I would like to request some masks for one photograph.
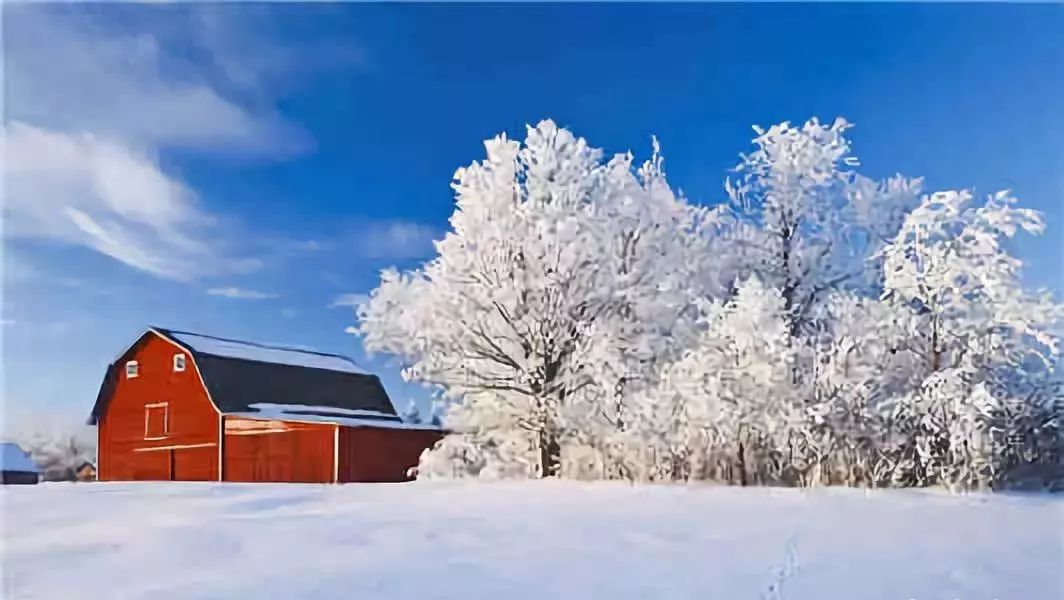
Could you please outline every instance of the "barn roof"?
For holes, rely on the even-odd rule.
[[[302,406],[311,411],[337,409],[372,413],[387,421],[400,420],[378,376],[367,373],[348,357],[310,350],[236,340],[201,334],[153,327],[144,335],[155,334],[188,351],[192,358],[212,401],[221,413],[230,414],[256,412],[252,404]],[[131,349],[111,364],[90,418],[90,424],[95,424],[103,411],[118,377],[117,366]]]
[[[309,349],[288,347],[236,340],[188,332],[155,328],[160,333],[174,340],[194,353],[229,358],[234,358],[266,363],[296,366],[367,375],[368,374],[351,359],[341,355],[324,353]]]
[[[15,443],[7,442],[0,442],[0,471],[9,472],[16,472],[39,473],[39,468],[25,451]]]

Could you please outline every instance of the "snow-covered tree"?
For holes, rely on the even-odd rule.
[[[649,417],[653,423],[649,430],[668,445],[669,467],[702,469],[702,476],[720,477],[744,484],[753,479],[764,481],[779,474],[769,473],[766,463],[787,444],[789,437],[804,419],[801,395],[790,374],[795,354],[790,343],[785,303],[779,291],[752,278],[739,285],[735,296],[725,303],[705,303],[702,308],[703,333],[694,347],[664,370],[657,402],[649,406],[656,410]],[[673,473],[687,479],[689,473]]]
[[[981,206],[973,205],[973,195],[965,190],[929,194],[907,217],[897,237],[883,249],[884,299],[910,308],[915,315],[907,350],[919,359],[912,372],[925,379],[919,392],[899,402],[899,411],[910,416],[909,449],[919,478],[935,478],[924,466],[945,469],[957,462],[958,444],[967,444],[966,452],[983,451],[1006,455],[1034,442],[1047,427],[1058,427],[1059,396],[1054,389],[1053,371],[1060,358],[1057,328],[1063,313],[1047,292],[1031,293],[1020,282],[1020,261],[1009,254],[1003,241],[1019,232],[1040,233],[1045,226],[1037,212],[1016,207],[1016,200],[1005,191],[992,195]],[[959,438],[955,429],[960,422],[970,434]],[[997,448],[985,446],[992,438]]]
[[[881,485],[895,461],[879,452],[886,442],[889,429],[889,400],[912,391],[919,381],[912,376],[914,358],[904,350],[912,320],[909,310],[850,292],[837,292],[827,297],[813,313],[816,331],[809,335],[800,349],[806,369],[802,378],[809,383],[809,403],[817,407],[818,420],[810,429],[816,444],[812,446],[822,482],[858,485]]]
[[[523,144],[500,136],[486,142],[486,158],[455,173],[456,209],[434,259],[410,272],[385,271],[369,302],[360,308],[358,329],[368,350],[391,353],[405,361],[405,376],[437,388],[449,436],[422,457],[421,476],[498,478],[540,476],[653,480],[712,479],[735,483],[988,486],[1006,484],[1030,466],[1064,470],[1064,415],[1059,346],[1062,309],[1048,293],[1027,291],[1005,241],[1019,232],[1041,233],[1042,219],[1002,192],[975,206],[969,192],[921,194],[922,180],[896,176],[879,182],[859,174],[842,118],[827,126],[814,119],[797,128],[786,123],[757,131],[754,151],[741,159],[739,180],[725,183],[730,203],[710,209],[690,205],[669,187],[656,139],[651,159],[636,168],[630,153],[611,157],[548,120],[529,128]]]
[[[1002,242],[1020,231],[1039,234],[1045,227],[1036,211],[1015,207],[1015,199],[1004,191],[991,196],[983,206],[972,206],[972,193],[952,191],[930,194],[908,216],[896,238],[883,249],[885,298],[908,305],[921,316],[915,351],[923,355],[928,373],[952,367],[988,368],[999,362],[1018,368],[1033,360],[1042,374],[1056,363],[1059,349],[1053,326],[1062,314],[1047,292],[1033,294],[1025,290],[1019,278],[1020,261],[1009,254]],[[1027,367],[1005,375],[1011,381],[1002,385],[1022,385],[1028,381],[1015,381],[1013,376],[1027,373]]]
[[[630,154],[603,160],[603,153],[548,120],[529,128],[523,145],[500,136],[486,142],[487,159],[459,170],[454,177],[457,205],[448,234],[436,244],[438,257],[410,273],[384,272],[381,285],[358,313],[367,350],[394,353],[407,361],[406,377],[441,387],[450,402],[446,424],[478,447],[490,446],[497,455],[522,459],[530,471],[545,477],[559,472],[563,439],[600,420],[623,420],[623,387],[644,377],[643,368],[654,363],[655,356],[667,350],[674,331],[690,314],[694,300],[716,284],[710,274],[711,259],[699,250],[710,213],[690,206],[674,195],[665,180],[659,154],[636,172]],[[587,404],[615,399],[615,406]]]
[[[740,218],[734,233],[733,250],[744,257],[745,268],[781,291],[792,337],[798,335],[821,299],[833,291],[866,287],[874,271],[867,260],[891,236],[918,193],[922,182],[897,176],[881,183],[860,175],[853,170],[858,164],[845,133],[852,125],[840,118],[826,126],[814,118],[798,128],[786,122],[764,129],[756,126],[755,151],[743,156],[736,169],[741,175],[737,181],[728,180],[725,187]]]

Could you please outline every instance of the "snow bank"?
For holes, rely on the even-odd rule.
[[[744,600],[764,597],[782,567],[789,570],[779,598],[818,600],[1057,600],[1063,596],[1064,498],[1044,496],[948,496],[936,492],[655,487],[565,482],[497,483],[420,482],[406,485],[108,484],[51,484],[0,491],[6,526],[1,558],[4,598],[73,598],[96,597],[169,599],[278,598],[426,600],[439,598]]]

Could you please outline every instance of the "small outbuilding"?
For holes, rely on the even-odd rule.
[[[397,482],[409,480],[422,452],[444,436],[439,426],[405,423],[397,414],[379,378],[343,356],[153,327],[146,331],[108,367],[89,421],[98,428],[97,478],[102,481],[129,480],[279,482]]]
[[[75,480],[83,482],[88,481],[96,481],[96,467],[90,462],[84,461],[75,468]]]
[[[28,453],[16,444],[9,442],[0,442],[0,484],[38,484],[40,479],[40,470]]]

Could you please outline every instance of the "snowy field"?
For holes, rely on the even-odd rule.
[[[1064,598],[1064,496],[953,496],[928,491],[782,490],[542,482],[486,484],[426,483],[398,485],[47,484],[0,489],[4,520],[2,598],[150,598],[154,600],[210,598],[375,598],[422,600],[436,598],[718,599],[1057,600]],[[779,594],[769,591],[781,569],[789,570]]]

